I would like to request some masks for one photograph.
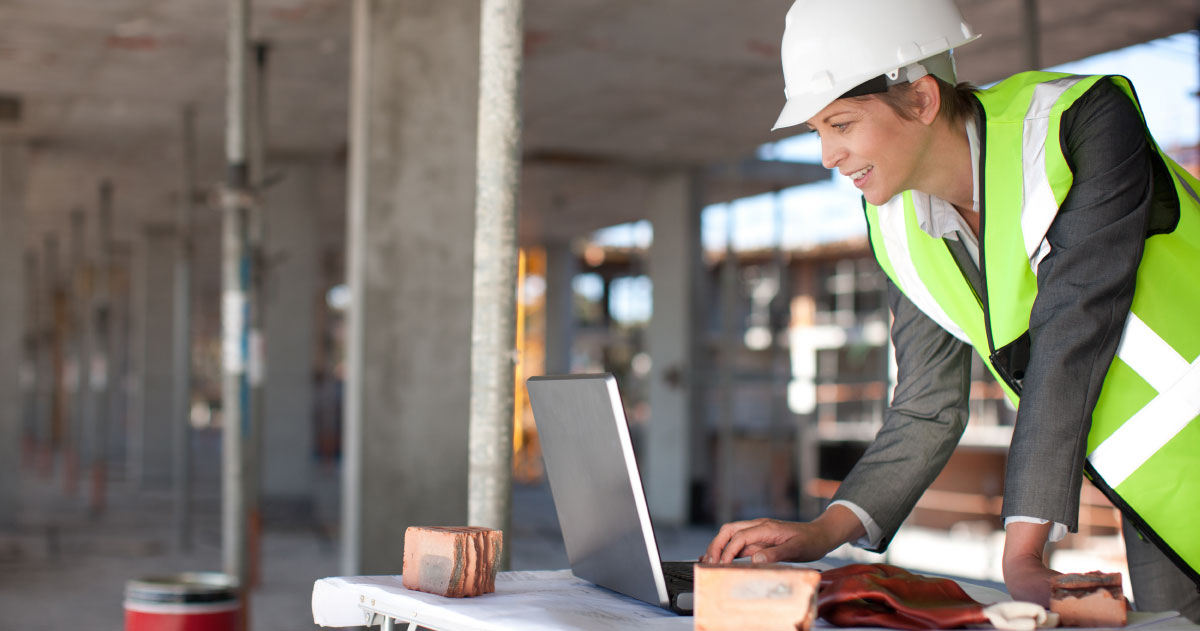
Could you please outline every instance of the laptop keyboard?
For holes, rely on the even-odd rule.
[[[676,580],[689,583],[693,582],[693,563],[689,562],[666,562],[661,565],[665,577]]]

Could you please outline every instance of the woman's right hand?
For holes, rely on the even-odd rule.
[[[792,522],[763,518],[733,522],[723,525],[708,547],[702,561],[708,563],[728,563],[739,557],[751,556],[754,563],[765,563],[785,561],[810,561],[819,559],[842,542],[832,542],[830,535],[818,522]]]

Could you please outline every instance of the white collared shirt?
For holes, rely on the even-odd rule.
[[[951,203],[929,194],[929,203],[927,207],[923,204],[916,204],[916,217],[918,225],[924,232],[936,238],[956,239],[962,242],[978,268],[979,262],[979,240],[967,222]],[[979,170],[979,141],[975,121],[969,117],[965,125],[971,156],[971,170],[973,177],[972,208],[977,214],[979,210],[979,184],[977,175]]]

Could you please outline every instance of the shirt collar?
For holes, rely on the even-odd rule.
[[[928,204],[916,204],[916,216],[919,227],[928,234],[937,238],[957,238],[959,232],[968,237],[974,236],[965,220],[950,203],[931,195]],[[971,171],[973,178],[973,190],[972,194],[973,210],[979,211],[979,144],[977,128],[973,117],[967,117],[965,128],[971,156]]]

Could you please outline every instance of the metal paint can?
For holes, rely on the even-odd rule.
[[[147,577],[127,581],[125,591],[125,631],[240,631],[241,606],[236,582],[229,575],[213,572],[194,572]]]

